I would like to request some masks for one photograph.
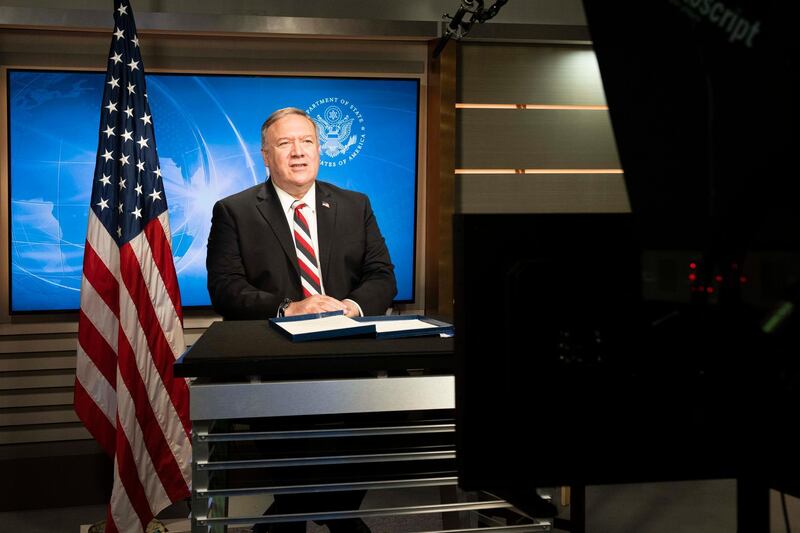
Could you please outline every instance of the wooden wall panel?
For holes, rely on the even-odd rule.
[[[340,40],[334,45],[321,45],[322,41],[294,39],[205,37],[143,33],[140,40],[147,72],[172,71],[235,73],[308,73],[312,72],[340,74],[344,73],[397,74],[422,75],[425,71],[425,61],[419,56],[424,44],[409,42],[373,42],[367,51],[361,41]],[[45,67],[63,66],[102,71],[106,63],[97,60],[107,54],[110,33],[73,31],[34,31],[11,29],[0,34],[0,64]]]
[[[630,211],[622,174],[560,175],[545,174],[541,175],[512,175],[462,175],[458,181],[456,190],[457,210],[464,213],[617,213]]]
[[[79,421],[71,424],[46,424],[8,427],[4,428],[0,435],[0,445],[5,445],[31,443],[38,443],[89,439],[92,437],[85,428]]]
[[[566,46],[489,43],[463,43],[459,50],[459,79],[457,97],[459,102],[466,103],[556,104],[595,105],[606,104],[597,62],[591,46]]]
[[[0,390],[14,390],[35,388],[64,387],[73,385],[75,376],[74,371],[66,370],[57,370],[55,371],[48,370],[44,371],[16,372],[3,373],[0,377]]]
[[[431,61],[428,76],[427,90],[428,94],[427,171],[426,193],[425,314],[447,317],[453,317],[452,217],[455,204],[455,124],[456,120],[455,91],[457,72],[456,60],[458,43],[452,42],[442,52],[437,60]],[[436,43],[431,43],[428,49],[432,55]]]
[[[456,210],[467,213],[562,213],[629,212],[629,205],[608,112],[604,109],[482,109],[458,108],[456,116]],[[590,46],[489,43],[464,43],[459,50],[459,68],[458,99],[460,104],[491,104],[587,106],[605,106],[605,99],[597,62]],[[491,173],[497,171],[523,169],[546,173]],[[579,171],[610,171],[593,173]]]
[[[56,388],[41,388],[18,390],[8,390],[0,391],[0,409],[37,406],[58,406],[71,405],[73,400],[73,383],[68,386]]]
[[[457,115],[457,135],[456,168],[589,168],[616,169],[620,165],[607,111],[583,110],[535,110],[459,109]]]
[[[63,369],[70,368],[74,369],[76,364],[75,356],[71,355],[66,355],[61,352],[54,352],[52,353],[28,354],[16,353],[0,356],[0,372]]]
[[[79,420],[73,409],[71,404],[64,406],[34,407],[24,407],[0,410],[0,426],[17,426],[46,424],[69,423],[78,422]]]

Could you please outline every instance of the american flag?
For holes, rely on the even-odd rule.
[[[153,122],[147,99],[144,71],[131,4],[115,0],[115,26],[110,50],[101,111],[99,139],[84,256],[74,404],[77,414],[100,445],[114,458],[114,480],[107,518],[106,532],[142,532],[153,517],[172,502],[190,496],[191,452],[188,382],[173,375],[173,361],[185,350],[179,290],[171,250],[171,238],[166,200],[156,148]]]

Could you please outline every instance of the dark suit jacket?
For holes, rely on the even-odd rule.
[[[285,297],[295,301],[303,299],[296,253],[289,226],[276,191],[269,180],[256,186],[218,201],[214,207],[207,254],[208,288],[214,309],[227,319],[256,319],[274,316]],[[388,309],[396,293],[396,282],[389,254],[367,197],[360,193],[345,190],[328,183],[317,181],[315,185],[319,259],[325,293],[339,300],[350,298],[360,305],[365,315],[382,315]]]

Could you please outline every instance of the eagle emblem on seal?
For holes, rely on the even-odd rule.
[[[330,157],[336,157],[345,154],[351,146],[357,143],[358,135],[351,135],[352,127],[354,120],[348,115],[344,115],[339,107],[333,105],[326,108],[322,115],[318,115],[314,120],[319,125],[320,143],[320,148],[323,153]]]

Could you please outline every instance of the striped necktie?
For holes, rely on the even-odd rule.
[[[308,222],[301,211],[307,205],[298,200],[293,203],[294,238],[301,277],[301,284],[304,297],[308,297],[315,294],[322,294],[321,277],[319,270],[317,258],[315,254]]]

